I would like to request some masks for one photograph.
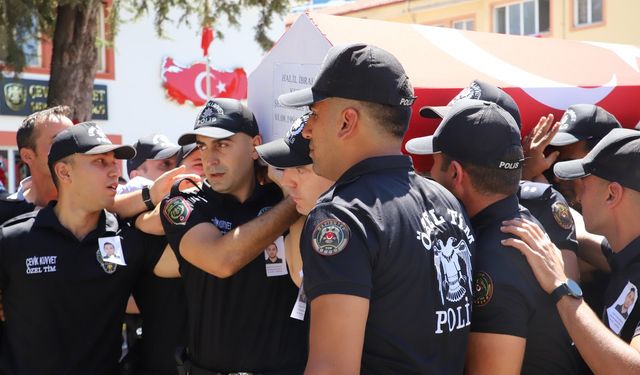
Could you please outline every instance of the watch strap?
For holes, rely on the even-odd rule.
[[[142,198],[148,210],[153,210],[155,207],[151,199],[149,186],[144,186],[142,189]]]

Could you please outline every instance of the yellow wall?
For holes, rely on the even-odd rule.
[[[640,46],[640,27],[637,19],[640,14],[640,0],[603,0],[603,22],[596,24],[577,28],[573,26],[573,16],[574,0],[550,0],[551,18],[550,32],[543,36],[563,39],[584,40],[631,44]],[[502,5],[519,1],[507,0],[414,0],[368,9],[342,15],[354,17],[431,25],[441,25],[450,26],[452,21],[469,18],[474,19],[476,31],[493,31],[492,22],[493,8],[498,5]]]

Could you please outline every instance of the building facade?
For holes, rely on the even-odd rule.
[[[348,3],[314,10],[323,13],[396,22],[411,23],[478,31],[563,39],[629,44],[640,46],[640,27],[637,22],[637,16],[640,12],[640,1],[634,0],[415,0],[411,1],[393,0],[359,0]],[[292,13],[286,21],[289,25],[297,15]]]
[[[135,20],[129,14],[122,14],[123,21],[112,47],[103,44],[99,51],[99,67],[94,84],[94,102],[93,119],[101,126],[114,142],[133,143],[139,138],[150,133],[163,133],[175,142],[181,134],[192,129],[199,108],[188,101],[181,103],[170,96],[163,81],[165,71],[188,70],[198,63],[204,63],[199,22],[194,16],[189,25],[170,22],[165,27],[165,38],[160,38],[156,35],[153,22],[154,14]],[[23,47],[30,52],[27,67],[16,82],[6,71],[0,84],[0,180],[9,192],[15,191],[21,179],[29,175],[28,168],[21,161],[16,145],[16,131],[26,115],[46,107],[51,51],[51,43],[45,40],[32,40]],[[259,11],[249,8],[242,15],[239,28],[220,26],[225,39],[216,38],[210,46],[210,66],[219,72],[233,72],[241,67],[248,75],[258,64],[265,53],[254,40],[254,28],[259,18]],[[275,19],[269,35],[274,40],[284,31],[284,19]],[[106,9],[100,18],[100,39],[104,38]],[[213,88],[224,91],[224,87],[213,77],[210,83]],[[176,12],[171,14],[171,20],[178,20],[182,14]],[[191,76],[191,87],[195,79]]]

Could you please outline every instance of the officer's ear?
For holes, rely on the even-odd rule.
[[[462,182],[463,172],[464,172],[462,166],[458,161],[454,160],[452,160],[450,166],[450,171],[452,180],[454,184],[458,185]]]
[[[260,134],[256,135],[257,136],[252,137],[252,142],[253,148],[252,153],[251,155],[253,160],[257,160],[259,157],[259,155],[256,150],[255,147],[260,145],[263,143],[262,138]]]
[[[357,109],[352,107],[348,107],[343,110],[341,118],[341,123],[338,132],[337,136],[340,138],[346,137],[352,135],[356,129],[360,114]]]
[[[607,192],[606,204],[611,207],[615,207],[621,202],[624,191],[624,187],[617,182],[612,182],[608,184],[606,194]]]
[[[36,157],[36,155],[35,151],[29,148],[25,147],[24,147],[19,150],[19,152],[21,160],[30,166],[32,164]]]
[[[55,163],[53,168],[57,178],[59,182],[64,182],[69,183],[71,180],[71,163],[63,159]]]

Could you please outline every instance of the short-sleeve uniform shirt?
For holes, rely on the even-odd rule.
[[[603,321],[610,329],[628,343],[636,336],[640,335],[640,305],[638,302],[638,287],[640,287],[640,237],[634,240],[620,251],[615,253],[611,252],[608,258],[611,269],[611,278],[604,295],[604,302]]]
[[[264,257],[262,253],[235,274],[223,279],[209,274],[188,262],[180,254],[180,240],[194,226],[203,223],[211,223],[224,234],[264,213],[282,199],[282,194],[275,184],[257,185],[251,196],[245,202],[240,202],[232,195],[215,192],[206,182],[201,190],[182,192],[174,192],[162,202],[161,217],[170,244],[177,256],[186,291],[189,330],[188,337],[189,357],[198,367],[217,372],[258,372],[283,371],[293,374],[302,373],[306,362],[307,344],[307,323],[289,317],[296,300],[298,291],[288,274],[275,277],[267,277]],[[248,236],[252,233],[241,233]]]
[[[151,272],[161,254],[163,238],[146,235],[117,220],[115,216],[105,211],[101,213],[97,228],[80,241],[60,224],[53,210],[55,202],[51,202],[48,206],[37,212],[8,221],[0,229],[0,286],[6,319],[0,361],[0,372],[8,374],[116,374],[121,353],[121,327],[128,298],[139,275],[144,272]],[[125,266],[107,262],[99,250],[99,238],[119,238]]]
[[[34,211],[36,207],[34,204],[30,203],[23,199],[19,199],[14,196],[16,195],[9,195],[0,198],[0,225],[10,219],[23,214]]]
[[[551,240],[558,248],[571,251],[576,252],[578,244],[576,237],[575,224],[567,203],[564,197],[549,184],[538,183],[529,181],[521,181],[518,193],[518,198],[521,205],[528,209],[531,214],[541,223]]]
[[[517,197],[513,195],[493,203],[471,218],[477,241],[477,251],[475,277],[474,309],[471,328],[471,332],[501,334],[526,338],[526,346],[521,373],[535,375],[579,374],[582,370],[582,363],[562,322],[552,299],[539,285],[525,258],[515,249],[501,245],[500,241],[510,236],[500,231],[502,221],[518,218],[523,218],[538,223],[526,208],[519,205]]]
[[[465,349],[467,343],[472,303],[472,264],[475,242],[466,214],[459,202],[441,185],[414,174],[409,157],[403,156],[384,156],[367,159],[353,166],[341,176],[332,188],[322,196],[306,220],[301,239],[305,291],[310,301],[325,294],[342,294],[362,297],[369,300],[369,312],[367,320],[361,369],[362,374],[462,374]]]

